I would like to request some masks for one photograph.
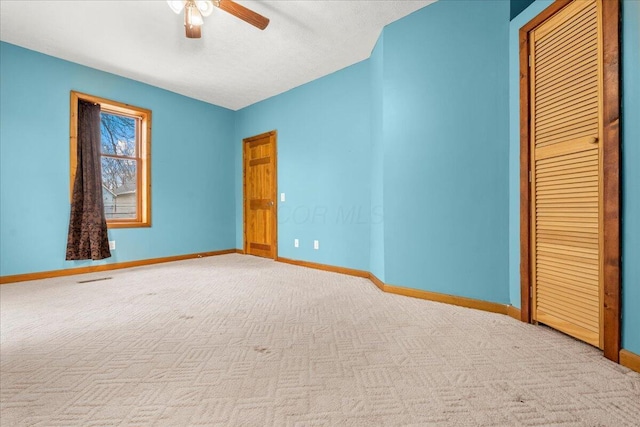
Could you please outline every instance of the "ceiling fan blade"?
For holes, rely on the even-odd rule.
[[[231,0],[220,0],[218,6],[219,8],[256,27],[263,30],[269,25],[269,19],[237,3]]]

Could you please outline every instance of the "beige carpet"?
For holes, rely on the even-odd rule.
[[[133,269],[1,286],[0,418],[2,426],[242,426],[431,426],[623,426],[640,425],[640,375],[604,359],[598,350],[546,328],[523,324],[505,316],[383,293],[366,280],[282,264],[242,255],[229,255]],[[102,276],[113,279],[89,283],[76,282]]]

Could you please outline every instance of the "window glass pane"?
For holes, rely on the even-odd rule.
[[[102,153],[115,155],[136,157],[136,139],[135,135],[136,129],[135,123],[136,119],[130,117],[114,114],[101,112],[101,131]]]
[[[137,185],[136,162],[131,160],[120,159],[108,157],[102,157],[102,162],[103,196],[106,219],[135,219],[137,216]]]

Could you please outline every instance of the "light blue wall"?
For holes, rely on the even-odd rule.
[[[61,269],[95,264],[119,262],[231,248],[235,248],[234,181],[233,159],[234,112],[150,86],[4,43],[0,43],[0,236],[0,276]],[[109,230],[110,240],[116,240],[117,248],[109,260],[98,262],[68,262],[64,260],[69,216],[69,103],[71,89],[147,108],[152,110],[152,228]]]
[[[477,1],[442,0],[388,26],[384,32],[384,200],[385,278],[389,284],[503,303],[508,303],[508,50],[509,1]]]
[[[622,254],[623,258],[622,279],[623,294],[622,321],[622,347],[640,355],[640,273],[640,227],[640,119],[640,78],[640,54],[640,2],[633,0],[623,0],[622,5],[622,130],[621,135],[623,148],[622,171]],[[511,303],[520,308],[519,245],[519,84],[518,30],[548,6],[550,1],[537,0],[511,22],[509,55],[510,63],[510,156],[509,187],[510,239],[509,286]]]
[[[384,34],[381,34],[369,60],[371,71],[371,161],[371,201],[372,211],[370,236],[370,264],[369,271],[381,281],[385,282],[385,267],[383,189],[384,183],[383,177],[384,169],[384,127],[383,123],[384,117],[384,86],[383,82],[384,68]]]
[[[369,65],[365,61],[246,108],[237,112],[237,125],[235,142],[236,192],[236,246],[242,249],[242,139],[271,130],[277,130],[278,168],[278,191],[286,193],[286,202],[278,202],[278,255],[282,257],[365,270],[369,270],[369,248],[371,213],[371,106]],[[313,250],[313,240],[319,240],[320,250]],[[294,248],[294,238],[300,239],[300,248]]]
[[[633,0],[624,0],[622,4],[623,19],[622,30],[622,91],[623,95],[622,110],[622,132],[623,160],[622,165],[623,209],[622,213],[623,223],[622,243],[623,267],[622,271],[623,289],[623,316],[622,343],[623,347],[640,355],[640,160],[640,2]]]

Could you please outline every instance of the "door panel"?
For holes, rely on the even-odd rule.
[[[546,324],[595,346],[602,347],[601,319],[602,283],[602,211],[601,207],[602,193],[602,68],[601,5],[599,0],[581,0],[573,2],[530,32],[531,100],[531,178],[532,184],[531,237],[533,299],[532,316],[535,321]]]
[[[248,254],[271,258],[275,258],[277,254],[277,211],[276,196],[277,192],[276,185],[277,181],[276,172],[276,133],[273,131],[243,140],[244,178],[244,251]]]

